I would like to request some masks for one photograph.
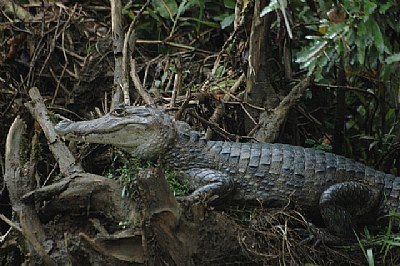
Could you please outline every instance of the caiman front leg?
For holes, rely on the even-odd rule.
[[[232,177],[228,174],[224,172],[218,170],[207,168],[191,168],[193,169],[186,170],[181,173],[184,175],[184,180],[188,180],[191,186],[193,186],[195,189],[190,195],[183,198],[183,199],[191,202],[196,201],[212,201],[218,198],[223,198],[233,191],[234,187],[234,182]]]
[[[370,186],[356,182],[350,181],[336,184],[331,186],[322,193],[319,204],[322,217],[329,231],[330,231],[336,235],[343,236],[349,238],[354,237],[354,229],[356,228],[357,218],[372,216],[376,211],[381,199],[381,193],[376,189],[370,187]]]

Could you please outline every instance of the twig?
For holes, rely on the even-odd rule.
[[[305,90],[305,89],[309,87],[311,81],[311,77],[307,76],[296,85],[292,89],[289,94],[285,96],[278,106],[271,111],[271,110],[261,113],[259,120],[260,128],[255,134],[255,138],[261,142],[274,142],[277,138],[279,134],[280,129],[282,125],[286,119],[289,111],[297,102],[302,96]]]
[[[135,41],[136,37],[134,29],[141,15],[144,11],[146,7],[150,4],[150,0],[148,0],[142,7],[139,12],[131,23],[127,32],[125,35],[124,43],[122,52],[122,83],[121,88],[123,92],[125,105],[130,105],[129,87],[128,68],[129,67],[128,62],[129,55],[133,53],[135,45]]]
[[[37,232],[35,231],[36,227],[32,226],[31,221],[30,222],[31,215],[27,215],[26,211],[21,211],[19,217],[20,215],[20,221],[22,225],[22,232],[24,236],[29,242],[32,246],[35,251],[39,254],[43,261],[46,266],[57,266],[57,265],[46,251],[36,236]]]
[[[186,98],[183,103],[180,107],[178,111],[175,114],[174,118],[177,120],[181,120],[184,110],[186,109],[190,102],[191,97],[191,93],[189,89],[186,94]]]
[[[171,99],[170,106],[173,107],[175,106],[176,102],[176,98],[180,93],[182,84],[182,75],[181,62],[180,58],[178,58],[175,60],[176,66],[176,73],[174,77],[174,84]]]
[[[231,97],[232,97],[238,100],[239,100],[232,94],[236,92],[240,85],[244,80],[245,78],[245,74],[242,74],[235,83],[229,90],[222,90],[227,93],[224,95],[223,102],[229,101]],[[224,113],[223,103],[219,103],[213,113],[210,119],[210,121],[214,123],[218,123],[222,117]],[[212,130],[209,128],[206,133],[206,137],[210,139],[211,139],[212,135]]]
[[[166,45],[187,50],[194,51],[207,54],[213,54],[213,52],[201,49],[195,47],[177,43],[168,41],[152,40],[137,40],[136,43],[141,44],[145,44]]]
[[[13,228],[20,232],[21,233],[22,233],[22,229],[17,225],[10,220],[5,216],[2,214],[0,214],[0,219],[2,220]]]
[[[145,103],[154,106],[155,104],[154,99],[145,91],[141,83],[136,71],[136,63],[135,59],[132,58],[131,61],[131,69],[130,74],[131,78],[134,83],[136,89],[140,95],[143,99]]]
[[[207,120],[196,113],[194,112],[188,112],[189,114],[197,119],[202,123],[212,128],[213,130],[226,139],[233,140],[231,141],[236,141],[242,139],[255,139],[252,137],[242,136],[230,133],[220,127],[216,124]]]
[[[258,123],[256,121],[246,108],[245,108],[243,103],[240,103],[240,105],[242,108],[242,109],[245,113],[256,126]]]

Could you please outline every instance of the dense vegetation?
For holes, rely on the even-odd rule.
[[[400,18],[400,8],[397,0],[346,0],[338,1],[292,0],[251,1],[247,0],[159,0],[141,1],[122,1],[122,35],[134,28],[134,34],[128,35],[130,66],[144,88],[153,98],[158,105],[177,111],[177,118],[187,121],[195,128],[211,138],[246,141],[271,141],[318,148],[341,154],[395,175],[400,176]],[[97,116],[109,111],[113,92],[122,84],[115,74],[121,66],[113,60],[122,53],[115,44],[117,37],[112,34],[111,11],[108,1],[57,1],[51,2],[6,0],[1,3],[0,29],[0,138],[1,184],[4,176],[4,151],[7,132],[14,118],[20,114],[28,123],[28,136],[34,145],[38,187],[57,180],[58,171],[56,162],[47,148],[45,139],[23,105],[29,100],[28,90],[36,85],[46,100],[49,110],[75,120]],[[357,245],[336,250],[325,249],[309,252],[307,256],[301,257],[302,247],[298,250],[289,245],[268,257],[268,250],[257,247],[252,249],[250,243],[240,243],[247,256],[254,258],[254,263],[276,262],[325,264],[346,263],[354,250],[360,254],[350,262],[362,265],[367,261],[371,265],[399,263],[399,236],[391,225],[387,228],[364,232]],[[79,157],[87,171],[104,175],[112,169],[121,174],[125,188],[130,188],[132,169],[106,146],[79,146]],[[301,213],[274,212],[273,223],[260,218],[265,210],[231,210],[230,217],[241,225],[237,228],[251,227],[252,231],[245,232],[269,247],[279,244],[279,236],[262,231],[291,217],[297,222],[302,222]],[[283,117],[278,119],[272,115],[282,101],[307,75],[312,79],[301,95],[301,99],[294,101]],[[9,219],[12,215],[6,187],[2,185],[1,195],[2,211]],[[144,104],[145,100],[131,82],[129,93],[131,104]],[[263,121],[277,120],[276,129],[278,133],[269,138],[259,132],[270,130]],[[8,231],[8,225],[2,223],[2,235]],[[130,166],[138,164],[127,160]]]

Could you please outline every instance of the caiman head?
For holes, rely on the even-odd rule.
[[[76,140],[91,143],[110,144],[125,150],[134,156],[144,159],[155,160],[172,145],[176,137],[176,132],[175,121],[167,114],[162,110],[146,106],[128,106],[107,114],[103,117],[92,120],[75,122],[67,120],[62,121],[55,126],[56,133],[68,140]]]

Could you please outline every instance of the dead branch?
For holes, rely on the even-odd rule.
[[[123,50],[124,36],[122,26],[122,17],[121,19],[122,11],[122,5],[120,0],[111,0],[111,12],[112,30],[113,44],[115,61],[114,68],[115,66],[114,75],[114,93],[110,109],[112,110],[121,103],[121,96],[122,98],[121,91],[123,94],[122,88],[124,80],[124,76],[123,57]]]
[[[254,136],[258,141],[263,142],[268,142],[270,143],[276,141],[280,131],[281,127],[285,121],[289,111],[298,101],[302,96],[306,88],[308,88],[312,77],[308,76],[298,83],[291,91],[280,103],[277,107],[272,110],[265,111],[260,114],[259,123],[260,127]]]
[[[234,85],[230,88],[228,92],[224,95],[223,100],[224,103],[230,101],[232,95],[236,92],[240,85],[245,79],[245,74],[242,74],[236,81]],[[225,112],[224,111],[223,104],[219,103],[214,111],[213,115],[210,118],[210,122],[217,124],[218,124],[220,120],[223,116]],[[211,139],[213,130],[209,127],[207,130],[206,134],[206,138]]]
[[[149,4],[150,4],[150,0],[148,0],[142,7],[131,23],[128,30],[125,34],[123,49],[122,60],[122,71],[123,79],[122,88],[124,96],[124,101],[125,105],[129,105],[131,104],[130,100],[129,89],[129,67],[128,60],[133,52],[135,47],[136,38],[135,27],[141,15]]]
[[[93,214],[98,215],[112,221],[124,221],[128,220],[134,207],[132,202],[127,198],[121,198],[121,186],[114,181],[101,176],[85,173],[77,163],[69,150],[55,133],[53,124],[50,120],[43,100],[37,88],[30,89],[30,94],[32,101],[26,104],[31,113],[40,124],[47,138],[51,150],[60,165],[60,171],[65,177],[58,182],[32,191],[20,191],[18,195],[21,195],[21,205],[47,201],[41,211],[41,220],[48,221],[58,214],[72,214],[89,217]],[[143,256],[142,241],[137,242],[137,237],[133,237],[131,241],[127,241],[120,243],[117,241],[111,242],[116,246],[112,248],[110,242],[104,250],[109,250],[103,254],[112,257],[117,260],[143,262]],[[27,230],[26,237],[32,244],[37,252],[45,259],[43,252],[38,245],[39,243],[31,232],[35,232],[39,230],[32,228],[32,213],[22,213],[20,216],[21,225],[26,225]],[[122,250],[130,250],[133,244],[136,248],[135,251],[128,260],[127,253],[121,254]],[[106,239],[116,239],[116,235],[104,235],[104,230],[100,237],[104,241],[108,243]],[[94,250],[98,250],[95,246],[89,245]],[[22,226],[23,233],[25,234],[24,226]],[[120,249],[115,249],[117,245]],[[113,249],[120,250],[114,252]]]
[[[65,176],[68,176],[74,173],[78,173],[83,171],[79,163],[76,162],[74,156],[61,140],[55,132],[54,127],[49,116],[43,100],[38,89],[34,87],[28,91],[32,100],[24,105],[28,108],[35,120],[39,122],[48,141],[48,144],[51,151],[59,164],[61,173]]]

